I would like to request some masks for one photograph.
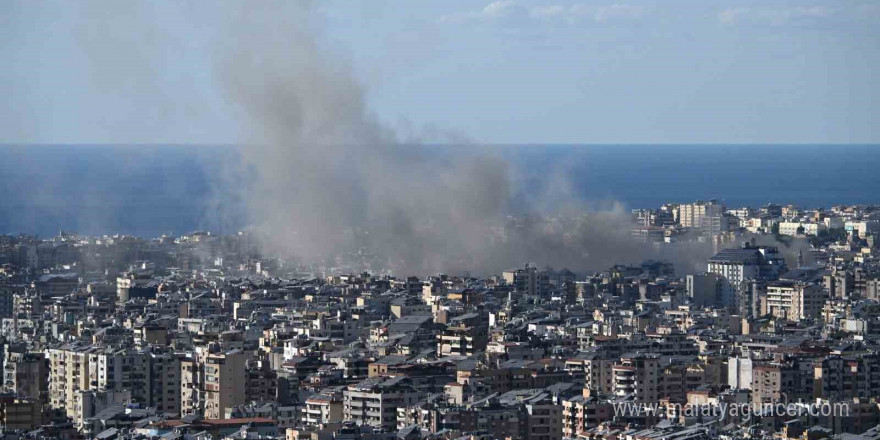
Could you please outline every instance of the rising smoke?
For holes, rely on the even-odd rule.
[[[228,142],[239,145],[241,163],[231,163],[216,170],[216,200],[205,224],[224,225],[236,223],[223,219],[241,203],[267,254],[287,256],[304,263],[324,263],[340,255],[372,255],[378,269],[389,269],[398,274],[426,274],[440,272],[487,274],[529,262],[581,271],[604,269],[615,263],[634,263],[648,258],[672,260],[680,270],[700,270],[713,250],[708,244],[690,244],[658,249],[631,239],[629,227],[630,215],[619,205],[597,210],[588,208],[576,197],[565,170],[547,169],[542,184],[535,188],[506,157],[504,149],[474,146],[444,147],[412,144],[420,135],[394,133],[369,110],[365,90],[348,62],[329,45],[311,2],[260,2],[180,3],[175,16],[150,2],[149,14],[132,2],[114,3],[110,10],[101,1],[81,10],[88,32],[80,32],[90,78],[101,83],[95,92],[124,97],[133,110],[160,99],[160,121],[178,125],[190,117],[203,119],[214,95],[222,97],[241,137]],[[210,35],[206,57],[185,51],[187,32],[173,36],[157,22],[181,23]],[[183,82],[211,92],[187,95],[163,72],[171,65],[178,81],[184,72],[211,71],[208,80],[197,74]],[[117,38],[116,33],[151,36],[146,43]],[[107,130],[129,126],[119,121]],[[122,132],[114,138],[131,142]],[[102,39],[124,42],[108,45]],[[442,140],[462,138],[455,134]]]
[[[275,3],[270,7],[242,10],[234,24],[234,43],[220,57],[217,70],[231,99],[240,106],[247,136],[241,141],[243,158],[259,172],[248,197],[249,209],[270,253],[291,255],[302,261],[323,261],[330,256],[365,250],[386,259],[387,267],[406,273],[470,270],[485,273],[530,261],[577,268],[601,268],[619,261],[636,261],[658,254],[629,238],[628,214],[618,206],[609,210],[585,213],[561,173],[554,176],[544,196],[531,199],[555,201],[557,217],[547,218],[547,211],[533,206],[511,206],[515,179],[513,167],[499,154],[475,147],[466,153],[401,142],[395,133],[377,121],[366,106],[364,89],[345,62],[331,56],[321,43],[320,29],[315,29],[310,8],[301,3],[280,11]],[[508,217],[515,207],[519,217]]]

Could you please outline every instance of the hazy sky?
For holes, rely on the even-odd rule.
[[[484,143],[875,143],[880,142],[880,1],[599,0],[399,1],[337,1],[315,2],[312,24],[327,55],[350,65],[366,89],[368,108],[403,136],[443,141],[450,132]],[[5,1],[0,19],[0,143],[235,143],[240,136],[236,110],[217,85],[218,65],[236,17],[221,2],[145,2]]]

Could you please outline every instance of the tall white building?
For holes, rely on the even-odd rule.
[[[737,294],[746,280],[776,280],[787,268],[784,258],[779,254],[777,248],[768,246],[756,246],[746,243],[741,248],[725,249],[708,260],[708,272],[723,277],[721,292],[721,304],[728,306],[737,304]]]

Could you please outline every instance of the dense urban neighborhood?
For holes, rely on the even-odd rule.
[[[123,235],[92,237],[62,231],[52,238],[0,234],[0,305],[3,378],[0,405],[1,439],[278,439],[599,440],[800,439],[879,440],[880,431],[880,206],[836,206],[817,210],[781,205],[733,208],[712,200],[633,210],[630,222],[618,225],[633,242],[662,256],[665,248],[693,242],[712,250],[696,271],[660,258],[617,262],[609,268],[550,267],[538,260],[495,274],[400,274],[351,255],[313,265],[264,254],[259,239],[250,231],[225,236],[204,232],[148,239]]]

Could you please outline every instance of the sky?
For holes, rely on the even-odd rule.
[[[880,49],[880,2],[869,0],[660,0],[436,1],[386,0],[354,1],[332,0],[313,3],[309,23],[322,51],[352,72],[364,88],[367,109],[405,141],[456,142],[463,139],[486,144],[617,143],[880,143]],[[0,16],[0,143],[156,143],[233,144],[242,140],[239,110],[218,84],[228,60],[229,26],[236,26],[234,2],[159,1],[145,2],[9,0]],[[252,8],[269,7],[268,2],[243,3]]]

